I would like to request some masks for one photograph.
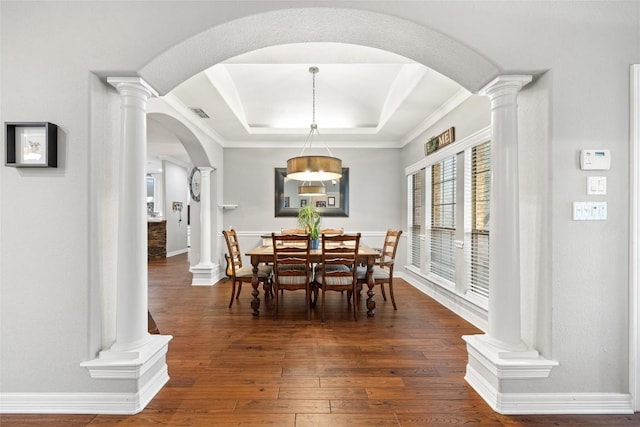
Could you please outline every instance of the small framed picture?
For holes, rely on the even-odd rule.
[[[322,200],[323,201],[316,201],[316,207],[319,208],[325,208],[326,206],[326,201]]]
[[[335,197],[333,196],[329,196],[327,200],[327,203],[328,207],[335,207]]]
[[[304,207],[307,206],[307,199],[301,199],[300,202],[300,207]]]
[[[6,165],[16,167],[57,167],[57,125],[46,122],[25,122],[23,123],[6,123]]]

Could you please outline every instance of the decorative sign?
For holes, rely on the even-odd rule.
[[[433,153],[439,149],[455,141],[455,134],[454,127],[451,127],[437,136],[430,138],[425,144],[425,156]]]

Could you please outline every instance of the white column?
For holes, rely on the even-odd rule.
[[[125,351],[141,346],[149,339],[147,311],[148,307],[147,294],[148,283],[147,270],[147,228],[146,205],[146,181],[145,177],[147,136],[146,121],[147,99],[158,94],[141,79],[136,77],[109,78],[108,82],[116,88],[121,96],[121,137],[122,141],[119,192],[117,277],[116,330],[116,340],[111,349],[117,351]]]
[[[211,259],[211,185],[211,173],[214,169],[211,167],[199,167],[201,176],[200,207],[200,256],[198,264],[191,267],[192,276],[192,285],[212,285],[215,281],[215,267]]]
[[[535,380],[548,377],[552,369],[559,362],[541,357],[536,349],[530,348],[523,342],[521,332],[519,202],[518,140],[517,119],[517,96],[522,87],[531,82],[531,76],[517,75],[513,76],[500,76],[486,86],[480,93],[489,97],[491,108],[491,149],[492,165],[490,220],[490,287],[488,321],[488,332],[483,335],[462,336],[467,343],[468,359],[465,379],[493,409],[501,413],[518,413],[526,400],[504,400],[504,381],[523,380]]]
[[[201,202],[200,219],[201,230],[200,237],[200,266],[212,266],[211,257],[211,204],[210,189],[211,171],[214,170],[210,167],[200,167],[199,169],[201,173],[201,181],[200,204]]]
[[[112,347],[100,351],[97,358],[81,362],[81,366],[87,368],[92,378],[102,380],[118,380],[128,391],[117,393],[121,398],[109,406],[109,411],[115,413],[139,413],[169,380],[166,357],[170,335],[149,334],[147,312],[148,307],[146,192],[145,170],[146,162],[146,107],[148,98],[158,94],[141,79],[125,77],[121,78],[109,78],[107,82],[115,87],[121,96],[121,162],[120,166],[117,259],[116,337]]]
[[[521,338],[520,273],[519,196],[518,145],[517,112],[517,96],[522,87],[531,81],[531,76],[500,76],[482,90],[482,94],[489,97],[491,105],[491,127],[492,131],[491,152],[491,166],[492,176],[491,183],[490,228],[491,232],[490,255],[490,278],[491,284],[489,300],[489,325],[488,336],[495,344],[508,350],[523,351],[526,347]]]

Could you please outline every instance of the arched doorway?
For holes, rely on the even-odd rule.
[[[136,72],[147,84],[162,94],[166,94],[180,83],[196,73],[236,55],[269,46],[283,44],[313,42],[335,42],[359,45],[385,50],[411,59],[447,76],[472,92],[476,92],[496,77],[499,71],[495,65],[467,47],[441,34],[414,23],[386,15],[349,9],[308,8],[282,10],[244,17],[212,28],[179,44],[160,55]],[[487,96],[497,96],[497,92],[505,87],[510,91],[509,107],[514,112],[515,96],[525,79],[508,79],[495,82]],[[278,28],[277,32],[259,32],[263,28]],[[515,134],[515,126],[510,126],[508,138]],[[519,200],[511,198],[508,202],[515,207]],[[514,116],[504,119],[514,125]]]
[[[215,206],[219,191],[216,184],[217,180],[216,170],[221,167],[220,163],[221,155],[213,150],[213,144],[208,143],[202,135],[198,137],[188,122],[175,115],[175,111],[168,106],[163,100],[157,98],[150,100],[147,112],[147,118],[157,123],[176,138],[184,148],[188,155],[191,163],[194,167],[211,169],[213,173],[208,177],[214,185],[210,185],[209,200],[213,200]],[[217,272],[211,260],[201,258],[201,252],[217,253],[217,241],[204,234],[204,230],[217,229],[221,218],[208,212],[209,224],[201,224],[202,214],[199,202],[192,201],[190,205],[191,241],[189,256],[191,270],[194,276],[193,285],[214,284]],[[202,245],[207,245],[209,251],[203,250]],[[208,211],[216,212],[215,208]],[[187,184],[185,179],[185,190]]]

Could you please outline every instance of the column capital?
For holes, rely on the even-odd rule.
[[[481,89],[478,94],[493,98],[506,92],[515,93],[519,92],[523,87],[532,81],[532,75],[502,75],[497,77]]]
[[[125,89],[136,89],[143,92],[147,98],[154,97],[158,97],[158,92],[154,89],[143,79],[139,77],[108,77],[107,82],[118,90],[119,94]]]
[[[198,170],[200,170],[201,174],[204,175],[209,175],[213,170],[214,172],[215,168],[208,166],[197,166]]]

